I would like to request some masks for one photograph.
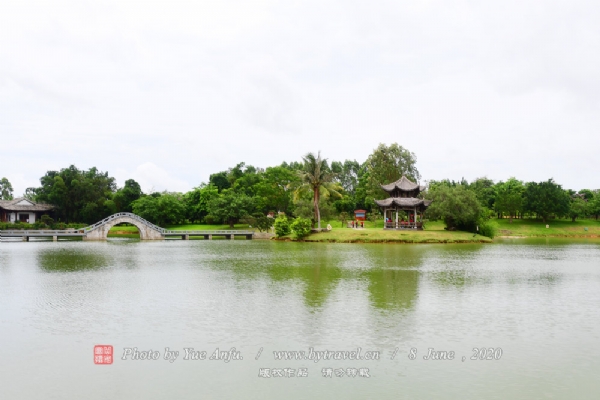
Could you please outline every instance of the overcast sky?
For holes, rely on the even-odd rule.
[[[115,177],[120,187],[126,179],[135,178],[145,190],[186,191],[208,180],[209,175],[242,162],[260,167],[277,165],[320,150],[328,160],[356,159],[362,163],[379,143],[398,143],[416,154],[422,180],[488,177],[497,181],[514,176],[524,181],[554,179],[566,188],[600,188],[600,111],[600,3],[596,1],[418,1],[266,1],[45,1],[3,0],[0,4],[0,175],[10,179],[18,196],[29,186],[39,186],[39,179],[47,171],[75,165],[82,170],[95,166]]]

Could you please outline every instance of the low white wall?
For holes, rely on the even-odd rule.
[[[28,215],[28,223],[32,224],[35,223],[35,213],[33,212],[17,212],[11,214],[11,222],[20,221],[21,214],[22,215]]]

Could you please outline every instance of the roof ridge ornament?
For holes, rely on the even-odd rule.
[[[404,191],[412,191],[420,188],[420,184],[414,182],[410,180],[403,174],[397,181],[390,183],[386,185],[379,185],[383,190],[387,192],[391,192],[397,189]]]

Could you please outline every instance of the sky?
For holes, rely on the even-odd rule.
[[[352,1],[305,0],[183,1],[54,1],[1,0],[0,11],[0,174],[12,182],[17,197],[48,171],[75,165],[81,169],[97,168],[115,177],[119,186],[132,177],[147,191],[186,191],[208,180],[210,174],[227,169],[241,162],[263,168],[301,159],[308,152],[319,152],[329,160],[365,160],[380,143],[397,143],[415,153],[422,180],[488,177],[498,182],[513,176],[526,182],[553,179],[567,189],[600,188],[598,165],[600,145],[600,2],[591,1],[438,1],[434,0]]]

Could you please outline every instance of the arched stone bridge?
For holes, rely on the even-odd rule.
[[[152,223],[133,213],[121,212],[112,215],[90,226],[77,230],[73,229],[63,230],[8,230],[0,231],[0,239],[13,237],[21,237],[24,241],[28,241],[31,237],[51,237],[56,241],[62,237],[81,237],[85,240],[106,240],[109,232],[112,227],[121,223],[130,223],[138,228],[141,240],[160,240],[170,237],[176,237],[187,240],[192,236],[201,236],[205,239],[211,240],[215,236],[223,236],[229,239],[233,239],[237,236],[244,236],[248,239],[253,239],[254,231],[230,230],[212,230],[196,231],[168,230],[160,227]]]
[[[111,228],[116,225],[123,223],[128,223],[134,225],[138,228],[141,240],[160,240],[165,238],[164,234],[168,231],[167,230],[151,223],[135,214],[122,212],[114,214],[94,224],[83,229],[86,240],[105,240]]]

